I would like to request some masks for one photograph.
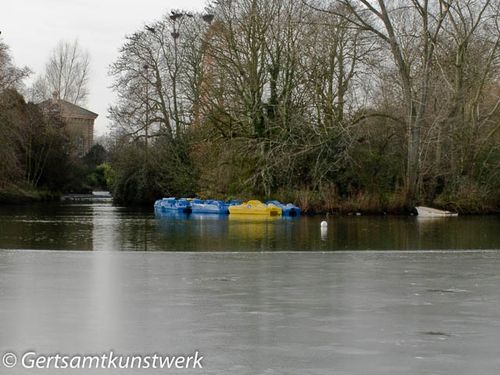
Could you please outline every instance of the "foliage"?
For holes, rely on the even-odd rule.
[[[192,196],[194,192],[195,171],[186,156],[182,158],[178,157],[182,154],[186,155],[185,150],[176,150],[172,147],[180,147],[177,145],[171,146],[164,144],[145,149],[143,144],[138,142],[122,145],[114,151],[112,169],[105,169],[105,175],[110,183],[114,199],[118,202],[123,202],[135,204],[151,203],[159,196]]]
[[[22,96],[13,90],[5,90],[0,96],[0,128],[5,129],[3,139],[4,147],[1,148],[8,163],[2,164],[5,170],[0,179],[4,179],[4,185],[24,185],[36,188],[45,188],[51,190],[57,190],[67,182],[69,173],[72,169],[69,163],[68,141],[63,128],[63,123],[56,117],[44,115],[37,106],[25,102]]]

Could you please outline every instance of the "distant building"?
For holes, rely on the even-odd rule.
[[[98,117],[98,114],[64,100],[60,99],[50,99],[39,104],[44,111],[49,111],[52,113],[57,113],[65,123],[66,130],[72,145],[73,151],[76,155],[81,157],[87,154],[93,144],[94,124],[95,119]]]

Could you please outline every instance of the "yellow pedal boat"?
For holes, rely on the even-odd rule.
[[[257,200],[251,200],[240,205],[234,205],[229,207],[229,213],[232,214],[258,215],[274,216],[278,216],[282,215],[282,209],[278,207],[270,205],[269,206]]]

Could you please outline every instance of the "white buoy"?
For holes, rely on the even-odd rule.
[[[328,224],[327,221],[322,221],[320,225],[321,229],[321,240],[326,241],[327,239],[327,228]]]

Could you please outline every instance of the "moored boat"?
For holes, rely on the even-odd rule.
[[[272,200],[265,203],[268,205],[272,205],[281,208],[283,217],[284,216],[289,216],[291,217],[300,216],[301,213],[301,209],[297,206],[291,203],[285,204],[280,202],[276,200]]]
[[[422,206],[417,206],[416,209],[419,217],[451,217],[458,216],[458,213],[455,213],[450,211],[440,210],[428,207]]]
[[[182,199],[177,199],[173,197],[168,198],[164,198],[156,201],[154,206],[156,210],[162,212],[169,211],[173,211],[183,213],[191,213],[191,207],[190,202],[186,199],[180,198]]]
[[[190,202],[191,204],[191,212],[201,214],[203,213],[208,214],[228,214],[229,212],[228,210],[229,204],[222,201],[214,200],[208,200],[204,201],[199,199],[194,199]]]
[[[238,205],[229,206],[229,213],[232,214],[260,215],[275,216],[282,216],[282,209],[278,207],[271,205],[267,205],[257,200],[251,200],[245,203]]]

